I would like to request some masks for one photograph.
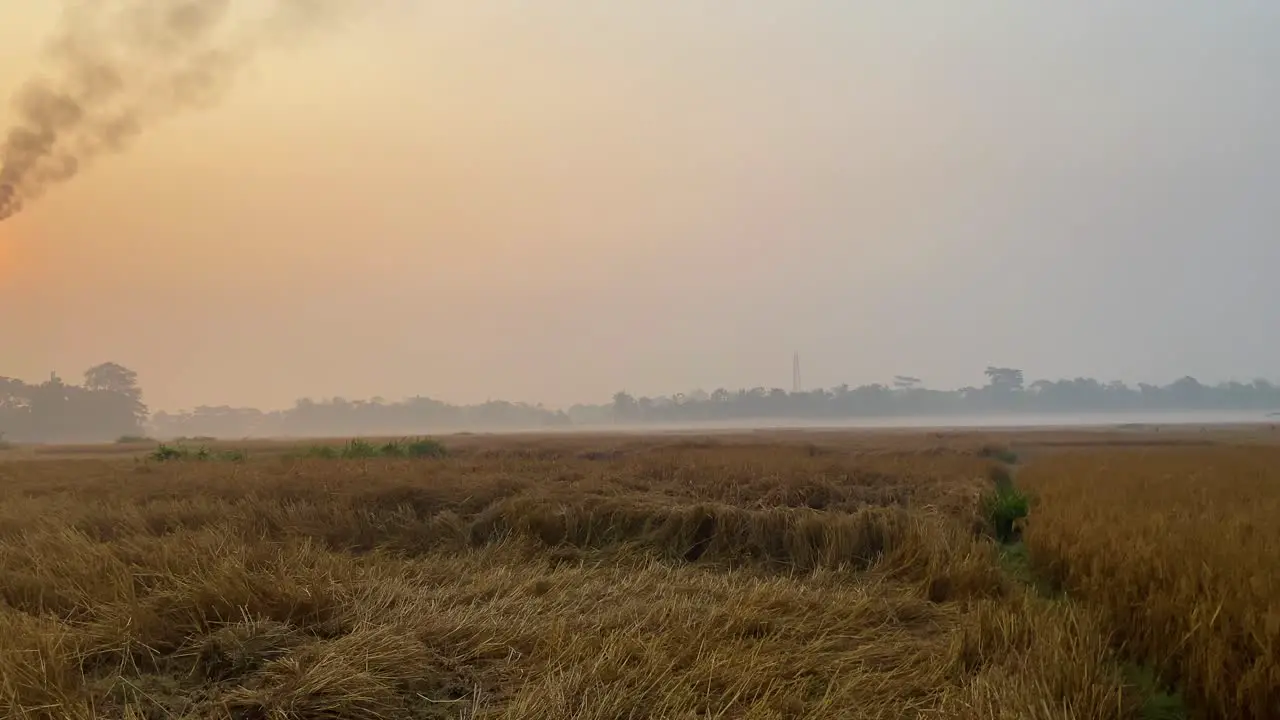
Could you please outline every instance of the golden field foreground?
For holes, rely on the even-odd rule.
[[[1182,687],[1192,705],[1213,718],[1280,718],[1280,507],[1280,446],[1247,444],[1198,447],[1103,449],[1041,457],[1019,475],[1021,486],[1038,497],[1026,538],[1032,566],[1045,581],[1084,603],[1099,608],[1117,643]]]
[[[1023,433],[996,438],[971,433],[785,433],[708,436],[446,437],[449,457],[434,459],[305,457],[306,444],[240,443],[248,459],[147,461],[147,447],[18,448],[0,453],[0,718],[236,718],[241,720],[347,718],[1150,718],[1151,699],[1124,658],[1161,668],[1211,717],[1262,717],[1275,708],[1280,629],[1275,558],[1280,448],[1263,434]],[[1021,551],[1002,549],[989,535],[980,505],[1000,471],[992,442],[1018,451],[1017,484],[1037,494],[1026,530],[1029,565],[1068,599],[1022,583]]]

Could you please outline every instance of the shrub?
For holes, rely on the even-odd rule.
[[[995,489],[983,497],[982,506],[982,514],[987,519],[996,538],[1002,543],[1011,543],[1020,539],[1019,521],[1027,517],[1029,510],[1029,502],[1027,496],[1020,492],[1010,484],[997,484]]]
[[[188,456],[189,452],[184,448],[161,443],[157,448],[150,453],[148,457],[152,460],[159,462],[164,462],[182,459]]]
[[[367,441],[358,438],[349,441],[341,450],[341,456],[345,459],[365,459],[377,457],[380,453],[378,447]]]
[[[337,459],[341,454],[338,448],[326,445],[315,445],[310,447],[306,453],[306,457],[322,459]]]
[[[122,435],[115,442],[118,444],[138,444],[154,442],[153,439],[143,435]]]
[[[362,439],[354,439],[339,447],[324,445],[316,445],[309,448],[304,456],[319,459],[370,459],[379,457],[388,458],[415,458],[422,459],[448,457],[448,449],[439,441],[429,438],[413,438],[390,441],[377,445]]]
[[[159,462],[165,462],[181,460],[187,460],[206,461],[215,460],[233,462],[242,462],[247,460],[247,453],[242,450],[215,451],[203,446],[195,451],[181,445],[170,445],[162,443],[148,455],[149,460]]]
[[[448,451],[446,447],[438,441],[430,438],[418,438],[408,442],[405,447],[406,453],[408,456],[416,458],[440,458],[447,457]]]
[[[388,441],[381,446],[378,451],[381,456],[392,458],[405,457],[407,453],[405,443],[398,441]]]

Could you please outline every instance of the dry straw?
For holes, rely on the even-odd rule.
[[[1191,703],[1212,718],[1244,720],[1280,717],[1280,574],[1275,567],[1280,548],[1280,447],[1225,444],[1218,446],[1079,451],[1055,455],[1034,464],[1020,477],[1039,497],[1027,537],[1033,565],[1052,582],[1103,611],[1109,626],[1129,656],[1156,667],[1167,682],[1180,684]]]
[[[285,720],[427,718],[1008,718],[1109,720],[1136,717],[1136,704],[1112,658],[1100,619],[1085,607],[1040,598],[1005,579],[976,513],[990,462],[973,448],[845,441],[822,446],[769,441],[692,443],[579,439],[518,444],[479,441],[442,459],[304,460],[252,450],[250,461],[138,463],[127,457],[21,461],[0,466],[0,711],[3,718],[220,718]]]

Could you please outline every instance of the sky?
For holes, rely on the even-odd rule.
[[[987,364],[1022,367],[1029,379],[1085,376],[1132,381],[1280,379],[1280,281],[1280,3],[1257,1],[1084,0],[1072,3],[657,0],[475,0],[471,2],[380,0],[364,12],[260,53],[217,104],[157,121],[123,153],[105,156],[0,226],[0,374],[38,381],[54,370],[68,379],[108,359],[136,369],[151,407],[172,410],[210,403],[285,408],[301,397],[430,396],[461,403],[500,398],[558,405],[607,399],[617,390],[650,395],[717,387],[790,386],[792,352],[800,353],[806,386],[883,382],[908,373],[937,388],[979,384]],[[58,4],[0,0],[0,96],[14,93],[42,64],[41,46],[58,26]]]

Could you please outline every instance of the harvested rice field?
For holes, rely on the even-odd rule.
[[[16,447],[0,453],[0,717],[76,718],[289,720],[415,718],[1001,718],[1280,718],[1280,580],[1273,566],[1280,544],[1280,447],[1266,431],[1143,434],[1115,432],[992,433],[782,432],[705,435],[445,436],[432,443],[278,442],[212,443],[206,448],[136,446]]]

